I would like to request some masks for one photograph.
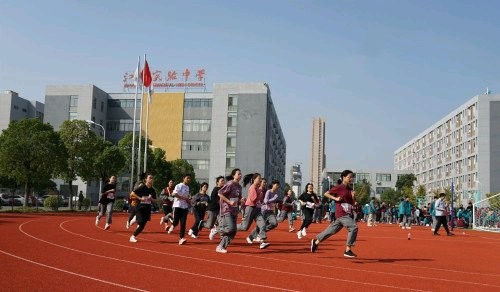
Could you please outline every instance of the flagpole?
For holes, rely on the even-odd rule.
[[[139,117],[140,122],[139,137],[138,142],[139,146],[138,147],[138,161],[137,163],[138,175],[140,175],[141,155],[141,148],[142,142],[141,144],[142,125],[142,119],[144,95],[144,81],[142,82],[141,91],[141,99],[140,118]],[[144,80],[144,77],[145,71],[143,68],[142,73],[142,80]],[[146,63],[146,58],[144,58],[144,59]]]
[[[133,127],[132,148],[131,169],[130,182],[130,191],[134,190],[133,189],[134,173],[135,151],[135,145],[136,123],[137,101],[138,89],[139,85],[140,63],[140,56],[138,56],[138,61],[136,71],[134,75],[135,80],[136,84],[136,90],[134,100],[134,106],[133,123]]]
[[[145,134],[144,153],[144,166],[143,168],[145,173],[146,171],[147,154],[148,146],[148,131],[149,113],[149,105],[151,101],[151,88],[149,88],[148,93],[148,101],[146,107],[146,117]]]

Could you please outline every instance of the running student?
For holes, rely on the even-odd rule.
[[[210,200],[208,204],[207,211],[207,220],[205,221],[202,220],[198,228],[198,233],[203,229],[201,228],[206,228],[210,229],[209,238],[212,241],[217,232],[217,230],[214,225],[215,225],[219,212],[220,205],[219,204],[219,200],[218,191],[224,186],[225,182],[223,175],[216,178],[216,186],[214,187],[210,196]]]
[[[346,249],[344,253],[344,257],[356,257],[356,254],[352,253],[351,247],[355,245],[358,229],[356,222],[353,218],[352,208],[354,203],[353,191],[350,186],[352,182],[353,172],[349,170],[344,170],[341,174],[341,183],[335,186],[325,193],[324,196],[333,200],[336,202],[336,220],[329,224],[329,225],[326,229],[316,236],[316,238],[311,240],[311,252],[315,252],[317,250],[319,243],[340,231],[345,226],[348,230]]]
[[[245,188],[248,183],[252,183],[249,188],[247,198],[244,205],[244,209],[243,218],[240,224],[237,225],[238,231],[247,231],[250,227],[256,216],[260,210],[260,205],[263,197],[262,196],[263,192],[261,188],[262,187],[261,182],[264,181],[259,173],[252,173],[246,175],[243,179],[243,185]]]
[[[172,223],[173,221],[173,208],[172,208],[174,197],[173,198],[174,186],[174,182],[171,178],[168,183],[167,187],[164,188],[161,193],[160,196],[162,200],[162,208],[165,216],[160,219],[160,225],[165,225],[165,231],[167,231],[169,226],[168,222]]]
[[[184,237],[185,235],[186,222],[190,204],[189,186],[188,185],[191,180],[191,174],[183,174],[183,182],[176,185],[173,193],[174,199],[173,208],[174,206],[174,218],[173,222],[168,231],[170,234],[176,226],[180,223],[179,238],[180,236],[179,243],[181,246],[188,240]]]
[[[131,197],[130,195],[129,197],[130,203],[129,212],[129,216],[126,222],[126,227],[128,230],[130,226],[135,224],[137,221],[136,222],[137,207],[139,203],[139,200]],[[140,187],[145,184],[146,175],[144,172],[139,175],[139,180],[135,185],[132,191],[134,191]]]
[[[221,238],[220,242],[216,249],[216,252],[223,253],[227,253],[227,247],[236,234],[237,230],[236,221],[238,213],[238,204],[241,199],[242,186],[239,183],[242,177],[240,169],[234,169],[231,173],[231,180],[223,187],[219,190],[220,206],[219,223],[218,228]]]
[[[286,195],[283,199],[283,203],[282,205],[281,212],[278,217],[278,222],[283,222],[286,218],[288,219],[289,227],[289,232],[293,232],[295,229],[293,225],[293,221],[294,201],[294,195],[293,191],[289,188]]]
[[[142,185],[131,193],[130,197],[140,201],[137,207],[137,213],[136,215],[138,227],[130,238],[130,242],[137,242],[136,238],[143,230],[146,224],[151,218],[151,210],[152,204],[156,204],[156,192],[153,186],[153,175],[147,175],[145,184]]]
[[[256,215],[256,220],[257,226],[249,237],[250,239],[256,237],[260,244],[260,249],[263,249],[269,246],[269,242],[266,242],[267,236],[267,232],[276,228],[277,224],[277,220],[274,211],[279,197],[278,192],[280,185],[279,181],[275,180],[271,184],[271,189],[267,190],[263,200],[260,213]]]
[[[319,204],[319,199],[313,191],[313,185],[310,183],[308,183],[305,188],[305,192],[300,195],[298,199],[302,208],[302,224],[297,234],[298,240],[307,235],[306,231],[310,224],[312,223],[315,205]]]
[[[109,229],[112,222],[112,215],[115,198],[116,180],[116,176],[111,176],[107,184],[103,188],[101,195],[98,213],[95,224],[98,226],[100,218],[104,215],[104,211],[106,211],[106,223],[104,229],[107,230]]]
[[[191,204],[193,208],[193,213],[195,220],[191,228],[187,233],[193,238],[197,238],[199,230],[198,226],[199,226],[204,218],[207,206],[210,199],[207,193],[208,187],[208,183],[204,182],[200,186],[200,192],[194,196],[191,200]]]

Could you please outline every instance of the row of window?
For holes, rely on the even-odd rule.
[[[125,119],[121,120],[111,120],[107,121],[106,128],[106,130],[111,132],[122,131],[133,131],[133,120],[131,119]],[[139,121],[136,121],[136,131],[138,131],[140,127]]]
[[[201,160],[189,160],[188,158],[187,162],[191,164],[193,167],[193,169],[204,170],[208,170],[209,168],[209,160],[199,159]]]
[[[134,108],[134,99],[108,99],[108,107],[113,108],[117,108],[115,107],[122,108]],[[139,108],[141,105],[141,101],[139,98],[137,101],[137,107]]]
[[[184,120],[183,123],[183,131],[188,132],[206,132],[210,131],[211,127],[211,120]]]
[[[184,102],[184,108],[205,108],[212,107],[212,99],[185,99]]]
[[[209,151],[210,149],[210,141],[183,141],[182,144],[182,150],[185,151]]]

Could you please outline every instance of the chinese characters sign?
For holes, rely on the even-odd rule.
[[[201,68],[193,71],[187,68],[183,70],[170,70],[166,71],[158,70],[152,70],[152,82],[154,88],[205,88],[205,69]],[[134,72],[126,72],[123,76],[123,85],[124,89],[135,88]]]

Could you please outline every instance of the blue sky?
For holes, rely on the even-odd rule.
[[[500,1],[201,1],[40,1],[0,1],[0,90],[11,89],[28,99],[44,100],[45,86],[49,84],[94,84],[108,92],[120,92],[123,72],[133,70],[138,56],[147,53],[151,69],[182,68],[205,68],[209,91],[213,82],[267,82],[271,86],[272,96],[287,143],[287,172],[291,163],[301,161],[305,180],[309,178],[310,142],[312,117],[322,116],[326,119],[326,152],[328,169],[393,169],[393,151],[465,101],[489,88],[494,92],[500,91],[500,32]]]

